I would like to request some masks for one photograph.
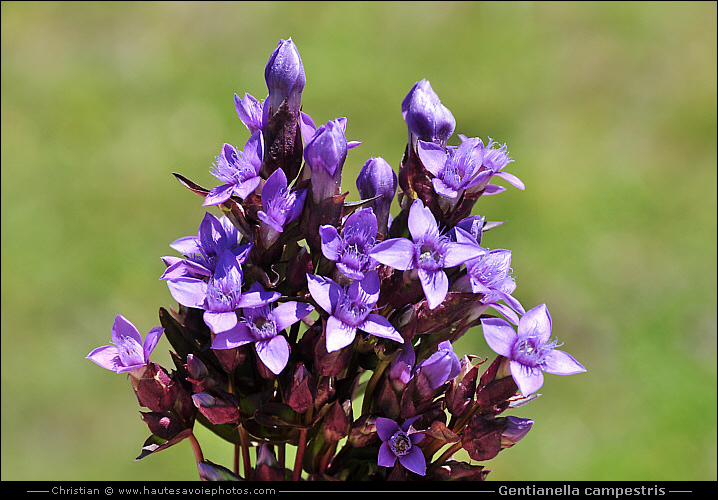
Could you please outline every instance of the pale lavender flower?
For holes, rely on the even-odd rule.
[[[568,375],[587,371],[584,367],[568,354],[557,349],[557,341],[550,339],[552,325],[551,317],[545,304],[541,304],[526,312],[519,321],[517,333],[511,324],[500,318],[486,318],[481,320],[483,332],[488,345],[498,354],[509,359],[510,372],[522,395],[527,396],[537,391],[543,384],[543,372],[561,375]]]
[[[439,98],[432,88],[428,80],[424,79],[415,84],[402,102],[402,115],[409,129],[412,145],[416,144],[417,139],[438,144],[445,145],[449,137],[453,134],[456,124],[455,119],[450,111],[441,103]]]
[[[217,158],[215,167],[211,173],[218,179],[224,183],[209,191],[202,206],[211,206],[225,203],[233,194],[245,200],[260,184],[261,180],[259,173],[262,164],[264,144],[261,131],[255,131],[250,137],[241,153],[232,146],[225,143],[220,154]]]
[[[88,354],[87,358],[104,368],[120,373],[131,372],[144,367],[149,361],[149,357],[164,331],[163,327],[154,327],[148,333],[144,341],[136,327],[122,315],[117,315],[113,324],[111,337],[114,345],[108,345],[96,348]]]
[[[262,306],[277,300],[282,295],[277,292],[266,292],[259,283],[254,283],[247,292],[242,292],[243,278],[243,273],[240,260],[230,251],[224,251],[220,256],[215,270],[208,282],[194,277],[186,277],[168,281],[168,286],[173,297],[177,302],[187,307],[204,309],[203,319],[215,334],[233,329],[238,322],[236,311],[241,308]]]
[[[316,303],[330,315],[326,325],[326,346],[327,352],[332,352],[340,349],[352,343],[358,329],[375,336],[392,340],[403,343],[403,339],[385,317],[372,312],[379,298],[380,283],[377,271],[369,271],[362,280],[355,280],[345,289],[330,279],[317,275],[307,274],[307,282],[310,294]]]
[[[300,106],[301,94],[306,83],[306,78],[302,61],[296,46],[290,37],[286,40],[280,39],[276,48],[271,55],[265,69],[265,79],[269,92],[267,102],[273,113],[277,112],[283,101],[287,99],[289,109],[297,113]]]
[[[399,463],[408,470],[423,476],[426,472],[426,460],[421,449],[416,446],[425,436],[422,432],[412,431],[411,425],[419,416],[407,420],[400,426],[392,419],[381,417],[376,417],[376,426],[377,434],[382,441],[378,456],[378,466],[393,467],[398,459]]]
[[[288,361],[290,348],[287,339],[279,333],[299,321],[313,311],[314,307],[309,304],[296,302],[284,302],[272,308],[269,304],[253,308],[246,308],[242,310],[243,316],[234,328],[218,334],[212,344],[212,349],[229,349],[242,346],[248,343],[253,343],[259,359],[276,375],[282,372]]]
[[[483,181],[486,175],[481,175],[484,150],[483,142],[478,138],[465,139],[458,148],[450,147],[445,148],[432,142],[417,141],[417,153],[425,168],[433,175],[432,184],[436,193],[449,198],[458,198],[466,190]]]
[[[369,254],[379,262],[402,271],[416,270],[430,309],[434,309],[442,303],[448,293],[449,283],[448,277],[444,269],[454,267],[483,254],[486,251],[476,245],[450,241],[448,236],[441,234],[437,223],[429,208],[424,206],[422,200],[416,199],[409,210],[408,227],[413,241],[403,238],[393,238],[377,244]]]
[[[484,147],[482,142],[483,152],[482,165],[471,187],[467,188],[467,192],[478,192],[483,190],[483,194],[489,195],[499,193],[506,190],[504,187],[487,183],[495,176],[502,178],[518,189],[522,190],[526,189],[523,183],[517,176],[501,170],[513,160],[508,154],[506,144],[499,145],[490,138],[489,141]],[[462,142],[471,141],[474,139],[468,139],[465,135],[461,134],[459,136]]]
[[[288,188],[286,175],[282,169],[276,169],[268,178],[262,188],[261,197],[263,210],[258,211],[258,218],[277,232],[282,232],[285,225],[296,219],[301,215],[306,195],[306,189],[291,191]]]
[[[388,163],[382,157],[372,157],[362,167],[356,181],[356,185],[359,193],[362,199],[370,199],[378,196],[380,197],[368,203],[366,206],[373,208],[378,224],[378,231],[385,235],[388,234],[388,229],[390,222],[390,208],[398,187],[398,179],[396,174]]]
[[[510,309],[524,315],[525,311],[521,303],[511,295],[516,290],[516,283],[510,275],[511,269],[511,251],[504,249],[489,250],[490,251],[479,258],[466,262],[467,271],[473,293],[484,295],[480,301],[484,304],[490,305],[512,321],[516,325],[519,319]],[[503,300],[511,309],[499,304],[498,300]]]
[[[337,263],[337,268],[346,276],[352,279],[363,279],[366,272],[376,267],[377,263],[369,254],[376,241],[377,231],[377,220],[371,208],[364,208],[348,216],[344,223],[342,235],[340,236],[336,228],[330,225],[324,225],[320,227],[319,232],[321,239],[321,250],[326,258]]]
[[[447,340],[439,343],[437,351],[427,358],[420,362],[416,369],[416,374],[422,373],[424,377],[428,380],[432,389],[436,389],[440,387],[448,381],[456,377],[461,372],[461,366],[459,358],[454,352],[451,343]]]

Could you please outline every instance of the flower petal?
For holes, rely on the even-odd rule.
[[[397,457],[391,450],[387,442],[383,442],[380,447],[377,462],[379,466],[388,467],[392,467],[395,465]]]
[[[95,349],[85,357],[89,359],[103,368],[117,372],[123,365],[120,360],[118,351],[116,346],[110,345],[106,345]]]
[[[178,303],[187,307],[196,308],[203,308],[204,306],[207,288],[207,283],[199,279],[193,278],[182,278],[166,282],[172,296]]]
[[[482,330],[486,341],[490,348],[496,353],[505,357],[510,357],[514,345],[518,337],[515,330],[506,320],[499,318],[485,318],[481,320]]]
[[[472,259],[480,257],[482,255],[486,254],[486,250],[475,243],[471,244],[463,243],[450,242],[446,244],[446,249],[443,262],[444,268],[454,267]],[[462,230],[458,229],[457,234]]]
[[[250,330],[244,322],[238,322],[235,327],[227,331],[217,334],[211,346],[212,349],[229,349],[236,348],[256,340],[252,335]]]
[[[205,311],[203,315],[204,322],[209,326],[213,333],[217,334],[231,330],[238,324],[237,316],[235,311],[221,312]]]
[[[524,183],[517,177],[507,172],[502,171],[495,174],[497,176],[502,178],[518,189],[522,190],[526,189]]]
[[[448,275],[442,270],[431,271],[419,268],[418,273],[419,279],[430,309],[434,309],[440,305],[444,300],[448,292],[449,284]]]
[[[156,346],[161,336],[164,331],[164,327],[153,327],[148,333],[145,339],[143,348],[144,358],[145,362],[149,360],[150,355]]]
[[[227,201],[232,195],[234,191],[235,185],[231,184],[222,184],[211,189],[205,198],[205,201],[203,202],[203,206],[212,206],[221,204]]]
[[[332,314],[334,308],[337,304],[342,294],[342,288],[332,280],[318,275],[307,274],[307,284],[311,296],[318,305],[328,313]]]
[[[276,327],[277,333],[291,326],[306,316],[314,310],[313,306],[309,304],[300,302],[286,302],[276,306],[272,312]]]
[[[392,437],[396,432],[400,430],[400,426],[393,420],[388,418],[382,417],[377,417],[375,422],[377,433],[379,437],[382,441],[386,441]]]
[[[413,445],[406,455],[398,457],[402,466],[411,471],[422,476],[426,474],[426,461],[421,449]]]
[[[371,249],[370,256],[380,263],[394,268],[395,269],[404,271],[413,268],[414,258],[414,245],[410,240],[403,238],[393,238],[379,243]]]
[[[279,375],[286,366],[289,358],[289,345],[287,339],[280,335],[278,335],[268,340],[256,341],[255,348],[258,356],[265,366],[276,375]]]
[[[433,178],[432,183],[434,190],[439,195],[454,199],[459,196],[459,191],[447,184],[440,178]]]
[[[445,150],[439,145],[431,142],[427,142],[419,140],[417,143],[417,153],[422,163],[427,170],[435,176],[440,176],[445,167],[445,164],[448,156]]]
[[[351,344],[355,338],[357,329],[341,321],[334,316],[330,316],[327,321],[326,328],[326,349],[328,353],[334,352]]]
[[[374,313],[370,313],[362,324],[358,325],[359,329],[375,336],[392,340],[402,343],[405,341],[399,333],[384,316]]]
[[[251,195],[257,188],[260,185],[261,179],[258,175],[247,179],[241,182],[234,187],[236,193],[240,198],[245,199]]]
[[[544,376],[542,371],[537,367],[532,368],[512,360],[509,364],[512,376],[520,391],[523,396],[526,397],[540,389],[544,381]]]
[[[319,232],[321,239],[321,250],[324,256],[328,259],[335,262],[340,259],[340,253],[342,249],[343,242],[339,235],[337,230],[334,226],[328,225],[324,225],[319,228]]]
[[[538,338],[542,343],[546,343],[550,337],[552,326],[551,316],[545,304],[541,304],[524,313],[520,321],[518,327],[518,337],[524,337],[533,336]]]
[[[549,373],[560,375],[569,375],[587,371],[582,365],[566,352],[560,350],[554,349],[547,355],[543,366],[543,370]]]
[[[134,325],[122,315],[117,315],[112,328],[112,339],[117,348],[118,353],[122,366],[126,367],[145,364],[145,360],[143,354],[142,339],[138,331]]]
[[[434,216],[430,209],[424,206],[423,202],[417,198],[412,204],[409,211],[408,222],[409,231],[414,241],[419,241],[427,234],[438,234],[438,226]]]

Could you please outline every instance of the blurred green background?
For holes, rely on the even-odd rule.
[[[554,333],[589,372],[569,377],[547,376],[541,398],[513,413],[537,421],[524,441],[489,463],[493,480],[716,480],[716,2],[486,3],[482,2],[98,3],[2,2],[2,480],[197,479],[189,443],[133,463],[149,431],[139,418],[137,402],[128,381],[83,359],[92,348],[108,343],[114,315],[125,314],[143,334],[158,323],[158,308],[174,303],[163,282],[161,256],[175,254],[167,245],[178,237],[195,234],[204,211],[199,198],[180,186],[170,173],[176,171],[209,188],[218,183],[208,170],[225,141],[241,147],[249,135],[234,111],[233,93],[265,97],[264,67],[279,38],[294,38],[308,74],[302,105],[317,123],[348,116],[348,139],[364,141],[348,157],[343,182],[355,200],[354,178],[367,157],[382,156],[397,170],[407,137],[399,106],[414,82],[426,77],[457,120],[457,133],[507,142],[514,161],[507,170],[523,179],[527,188],[480,199],[474,212],[509,223],[485,236],[486,247],[512,249],[517,298],[528,308],[546,302],[553,317]],[[231,449],[199,430],[207,459],[231,465]],[[459,341],[458,352],[490,355],[479,329]],[[169,344],[163,338],[153,357],[167,364]]]

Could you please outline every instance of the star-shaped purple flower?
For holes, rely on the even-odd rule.
[[[266,123],[266,118],[264,108],[267,107],[250,94],[246,93],[242,99],[235,93],[235,108],[240,119],[250,132],[252,134],[257,131],[263,131]]]
[[[230,251],[225,251],[220,255],[215,271],[207,282],[201,279],[192,277],[179,278],[168,282],[168,286],[173,297],[177,302],[187,307],[199,308],[205,310],[203,317],[205,322],[215,334],[227,331],[235,327],[238,321],[236,311],[241,308],[256,307],[270,303],[278,300],[281,294],[277,292],[266,292],[259,283],[254,283],[247,292],[242,292],[243,280],[242,262]]]
[[[261,179],[259,174],[262,163],[264,146],[262,132],[257,130],[250,137],[241,152],[237,151],[232,145],[225,143],[220,154],[217,158],[215,167],[211,173],[218,179],[224,183],[209,191],[202,206],[210,206],[222,204],[234,194],[243,199],[248,197],[260,185]]]
[[[280,374],[288,362],[289,356],[289,342],[279,333],[299,321],[313,311],[314,307],[309,304],[297,302],[284,302],[273,308],[268,305],[252,308],[243,309],[243,316],[236,326],[230,330],[217,335],[212,344],[212,349],[229,349],[241,346],[253,342],[259,359],[276,375]]]
[[[261,195],[263,210],[258,211],[258,218],[277,232],[282,232],[285,225],[299,217],[302,212],[306,195],[306,189],[302,189],[294,191],[288,190],[286,173],[281,169],[277,169],[268,177],[262,189]]]
[[[519,321],[517,333],[511,324],[500,318],[487,318],[481,320],[482,328],[487,343],[496,353],[509,359],[509,363],[511,374],[523,396],[527,396],[537,391],[542,385],[544,380],[543,371],[559,375],[567,375],[585,372],[585,368],[570,355],[555,348],[558,342],[549,340],[552,326],[551,317],[545,304],[541,304],[526,312]]]
[[[416,199],[409,210],[408,227],[413,241],[403,238],[393,238],[379,243],[371,250],[370,255],[379,262],[399,270],[416,270],[430,309],[438,307],[445,299],[449,286],[448,276],[443,269],[454,267],[483,254],[486,251],[476,245],[450,241],[448,237],[440,233],[437,223],[430,209],[424,206],[422,200]]]
[[[346,276],[352,279],[363,279],[366,272],[376,267],[377,263],[369,254],[375,243],[378,229],[377,219],[371,208],[364,208],[348,216],[344,223],[343,232],[340,237],[336,227],[329,225],[320,226],[319,232],[321,239],[321,250],[326,258],[337,263],[337,268]]]
[[[154,327],[148,333],[143,343],[140,333],[134,325],[122,315],[117,315],[112,328],[112,341],[114,345],[108,345],[97,348],[88,354],[87,358],[104,368],[115,371],[118,373],[131,372],[147,365],[150,356],[165,328],[160,327]]]
[[[307,274],[307,282],[310,294],[317,304],[325,311],[330,314],[326,326],[326,346],[327,352],[332,352],[340,349],[352,343],[358,329],[375,336],[385,338],[403,343],[403,339],[400,335],[385,317],[372,312],[378,300],[380,291],[380,283],[377,271],[368,271],[363,280],[355,280],[345,289],[330,279],[317,275]]]
[[[376,417],[376,428],[379,438],[383,441],[378,453],[378,466],[393,467],[398,459],[399,463],[408,470],[423,476],[426,472],[426,460],[421,449],[416,446],[423,438],[424,434],[410,429],[411,425],[419,416],[415,416],[407,420],[400,426],[393,420],[383,417]]]

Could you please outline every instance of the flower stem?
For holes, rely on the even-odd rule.
[[[302,465],[304,453],[306,448],[308,428],[300,428],[300,436],[296,454],[294,468],[292,476],[292,481],[299,481],[301,477]]]
[[[362,405],[362,415],[368,415],[370,412],[371,404],[374,390],[387,366],[389,365],[389,361],[383,361],[379,363],[367,384],[364,395]]]
[[[191,444],[195,457],[196,462],[199,470],[199,464],[204,461],[203,454],[199,443],[193,433],[190,433],[188,438]]]
[[[244,469],[245,480],[251,480],[252,471],[249,450],[249,446],[247,434],[245,429],[240,425],[238,428],[239,435],[241,444],[242,458]]]
[[[459,442],[449,447],[438,459],[432,462],[427,471],[427,473],[434,469],[436,467],[441,465],[447,460],[455,453],[461,449],[463,443]]]

